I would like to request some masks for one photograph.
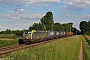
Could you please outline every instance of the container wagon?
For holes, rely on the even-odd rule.
[[[73,32],[66,32],[67,37],[68,36],[72,36],[73,34]]]

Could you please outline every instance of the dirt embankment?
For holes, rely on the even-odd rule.
[[[15,39],[4,38],[0,38],[0,40],[13,40]]]

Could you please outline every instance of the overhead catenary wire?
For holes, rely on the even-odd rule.
[[[13,10],[13,12],[7,12],[7,11],[0,10],[2,12],[6,14],[11,14],[14,15],[14,17],[17,17],[17,18],[15,18],[14,20],[28,20],[28,18],[25,18],[25,17],[20,17],[20,13],[26,15],[25,13],[22,13],[21,9],[23,9],[20,6],[16,6],[17,7],[10,5],[11,8],[4,6],[1,5],[0,7],[6,8],[4,9]],[[8,19],[13,19],[14,18],[8,17],[8,16],[0,16],[1,18],[8,18]],[[17,12],[20,9],[20,12],[17,13]],[[13,8],[13,9],[12,9]],[[13,16],[12,17],[13,17]]]
[[[1,7],[8,9],[13,10],[17,8],[18,10],[19,6],[19,5],[10,4],[3,2],[1,3],[3,4],[0,4]]]
[[[9,14],[14,15],[13,17],[17,17],[15,19],[10,17],[2,16],[0,16],[2,18],[6,18],[10,19],[23,21],[23,20],[27,20],[27,18],[20,17],[20,15],[12,13],[11,13],[4,11],[0,10],[1,12]]]

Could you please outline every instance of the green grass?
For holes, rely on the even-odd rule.
[[[0,34],[0,38],[7,38],[11,39],[22,38],[18,36],[17,36],[14,34]]]
[[[43,45],[41,45],[38,47],[31,49],[22,50],[11,54],[8,58],[14,58],[16,60],[78,60],[79,51],[80,49],[80,45],[82,38],[82,36],[72,36],[74,37],[64,38],[60,39],[56,41]]]
[[[3,47],[4,47],[11,45],[19,43],[18,42],[18,40],[0,40],[0,48]]]
[[[10,46],[8,45],[18,44],[18,39],[23,37],[19,37],[14,34],[0,34],[0,48],[3,47]]]
[[[90,36],[86,35],[86,39],[87,37],[90,42]]]
[[[90,48],[87,42],[85,42],[87,41],[83,39],[83,43],[84,51],[84,60],[90,60]],[[90,43],[90,36],[86,36],[88,39]]]
[[[0,34],[0,38],[14,38],[15,34]]]

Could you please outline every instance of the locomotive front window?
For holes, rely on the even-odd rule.
[[[28,34],[28,30],[25,30],[25,34]]]

